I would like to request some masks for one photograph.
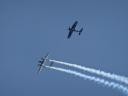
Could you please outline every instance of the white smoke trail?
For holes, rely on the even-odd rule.
[[[52,60],[49,61],[61,64],[72,67],[80,69],[91,73],[96,74],[101,76],[106,77],[110,79],[118,81],[123,83],[128,84],[128,78],[126,77],[114,74],[113,74],[99,70],[98,70],[91,68],[85,67],[80,65],[68,63],[60,61]]]
[[[103,79],[92,76],[86,75],[79,72],[74,71],[67,69],[65,69],[57,67],[45,66],[48,68],[52,69],[63,72],[77,76],[85,79],[86,81],[86,79],[92,81],[93,81],[100,84],[104,84],[104,85],[112,88],[116,88],[120,90],[121,92],[121,90],[128,96],[128,88],[120,84],[113,82],[108,81]]]

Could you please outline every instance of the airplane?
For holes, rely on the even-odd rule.
[[[75,21],[73,25],[72,24],[71,28],[69,27],[68,31],[69,29],[69,33],[67,37],[69,39],[71,36],[73,32],[78,32],[80,36],[81,34],[81,33],[83,30],[83,28],[79,29],[81,30],[77,30],[75,29],[78,23],[78,21]]]
[[[42,71],[42,70],[45,66],[45,64],[50,60],[48,59],[49,53],[47,53],[44,57],[40,58],[42,59],[37,62],[41,64],[38,64],[39,69],[38,69],[37,73],[38,71],[38,73]],[[51,62],[50,65],[51,67],[53,64],[53,62]]]

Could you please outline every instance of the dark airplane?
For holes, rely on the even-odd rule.
[[[81,33],[83,30],[83,28],[79,29],[81,30],[77,30],[75,29],[78,23],[78,21],[75,21],[71,28],[69,27],[68,31],[69,29],[69,33],[67,37],[69,39],[71,36],[73,32],[78,32],[80,36],[81,34]]]
[[[42,71],[42,70],[45,66],[45,64],[50,60],[48,59],[49,53],[48,53],[43,57],[42,56],[41,60],[37,61],[41,64],[38,64],[39,70],[38,68],[38,73]],[[50,66],[52,66],[53,62],[51,62]]]

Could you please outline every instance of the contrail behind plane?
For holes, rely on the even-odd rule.
[[[120,90],[121,91],[122,91],[128,96],[128,88],[120,84],[113,82],[108,81],[97,77],[86,75],[76,71],[68,70],[70,69],[65,69],[57,67],[45,66],[48,68],[63,72],[77,76],[85,79],[86,80],[94,81],[95,82],[99,84],[103,84],[104,85],[115,89],[116,88]]]
[[[128,84],[128,78],[126,77],[114,74],[113,74],[99,70],[98,70],[91,68],[85,67],[80,65],[68,63],[60,61],[55,60],[51,60],[49,61],[61,64],[72,67],[80,69],[88,72],[102,76],[107,78],[121,82],[125,84]]]

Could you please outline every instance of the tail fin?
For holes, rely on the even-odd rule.
[[[83,30],[83,28],[81,28],[79,32],[79,34],[80,36]]]

